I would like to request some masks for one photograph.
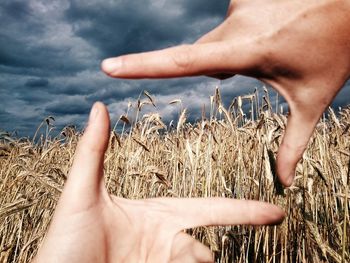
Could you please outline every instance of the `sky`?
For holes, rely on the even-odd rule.
[[[236,96],[252,93],[255,87],[261,88],[263,84],[253,79],[239,76],[223,81],[203,77],[181,78],[166,80],[121,80],[109,78],[100,71],[100,63],[104,58],[118,56],[124,54],[160,49],[180,44],[191,43],[223,21],[230,0],[213,1],[209,0],[60,0],[0,0],[0,130],[15,132],[19,136],[32,136],[42,120],[51,115],[55,118],[54,124],[58,131],[67,125],[75,125],[79,128],[84,127],[90,108],[95,101],[102,101],[108,106],[112,120],[112,125],[126,112],[129,102],[134,104],[142,91],[146,90],[155,97],[157,108],[146,106],[145,110],[159,112],[165,122],[178,119],[179,107],[168,103],[175,99],[181,99],[183,107],[188,109],[189,118],[194,120],[200,116],[202,106],[210,103],[209,97],[214,93],[216,86],[220,86],[223,99],[227,105]],[[344,106],[350,103],[350,83],[341,92],[333,103],[333,107]]]

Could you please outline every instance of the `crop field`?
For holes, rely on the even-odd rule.
[[[335,113],[331,108],[320,121],[296,171],[296,179],[292,187],[284,188],[277,181],[274,166],[277,152],[288,117],[271,105],[267,93],[259,96],[257,92],[246,96],[235,98],[227,109],[222,106],[219,90],[211,98],[210,112],[196,123],[189,123],[186,119],[186,109],[181,109],[176,124],[166,126],[157,113],[143,114],[142,107],[148,104],[156,103],[147,91],[137,102],[134,111],[136,116],[121,116],[117,129],[112,130],[105,161],[105,181],[109,192],[121,197],[136,199],[140,198],[164,196],[171,197],[221,197],[267,201],[278,205],[284,209],[287,215],[283,223],[277,226],[260,226],[202,227],[186,231],[210,247],[215,254],[215,260],[220,263],[239,262],[350,262],[349,178],[350,174],[350,108],[345,108]],[[50,135],[51,124],[49,118],[43,122],[43,132],[38,132],[36,140],[12,138],[4,135],[0,139],[0,262],[30,262],[45,234],[69,171],[81,132],[68,126],[56,137]],[[180,103],[178,99],[171,104]]]

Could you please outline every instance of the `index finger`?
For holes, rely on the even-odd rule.
[[[122,78],[130,78],[134,79],[143,78],[166,78],[203,75],[212,75],[216,73],[238,73],[244,70],[250,62],[251,56],[251,50],[245,50],[244,44],[234,45],[228,42],[212,42],[210,43],[183,45],[156,51],[121,56],[104,60],[101,65],[102,70],[111,77]],[[229,54],[231,59],[227,58]]]
[[[166,204],[171,206],[175,214],[174,219],[179,225],[179,229],[184,229],[202,226],[225,225],[264,225],[277,224],[282,222],[285,216],[285,214],[283,210],[277,206],[264,202],[245,200],[237,200],[225,198],[197,198],[183,199],[170,198],[161,200]]]

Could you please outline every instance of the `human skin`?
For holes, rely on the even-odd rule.
[[[224,78],[239,74],[256,78],[272,86],[284,97],[289,105],[289,113],[287,126],[277,156],[276,168],[279,179],[285,186],[290,186],[293,182],[296,166],[306,148],[317,122],[350,75],[350,0],[233,0],[229,5],[227,17],[217,28],[202,37],[193,44],[180,46],[157,51],[122,56],[104,60],[101,66],[103,71],[111,77],[120,78],[169,78],[173,77],[207,75],[220,78]]]
[[[213,256],[208,248],[182,231],[185,229],[199,226],[212,225],[227,225],[242,224],[259,225],[279,223],[284,219],[284,212],[279,208],[271,204],[261,202],[220,198],[187,199],[173,198],[162,198],[138,200],[130,200],[121,198],[108,194],[103,177],[104,155],[108,145],[110,123],[107,108],[101,103],[96,103],[91,111],[88,126],[78,145],[73,164],[47,233],[33,263],[54,263],[58,262],[81,263],[98,263],[121,262],[144,263],[148,262],[157,263],[170,262],[174,263],[187,262],[213,262]]]

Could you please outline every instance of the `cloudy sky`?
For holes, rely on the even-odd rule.
[[[177,118],[179,109],[167,103],[174,99],[182,99],[184,107],[188,107],[190,116],[193,120],[200,114],[201,106],[209,103],[209,96],[215,91],[215,86],[220,85],[223,97],[227,103],[235,96],[249,93],[262,84],[250,78],[237,77],[223,82],[204,77],[163,80],[118,80],[109,78],[99,71],[101,59],[122,54],[159,49],[183,43],[190,43],[219,24],[224,18],[229,0],[214,1],[210,0],[46,0],[1,0],[0,5],[0,130],[17,131],[20,136],[31,136],[44,118],[51,115],[55,117],[57,130],[66,125],[84,126],[89,110],[94,101],[101,101],[108,105],[114,123],[125,112],[129,101],[134,102],[142,91],[146,90],[155,96],[157,109],[148,108],[160,113],[166,121]],[[350,103],[350,88],[344,88],[333,105],[338,106]]]

